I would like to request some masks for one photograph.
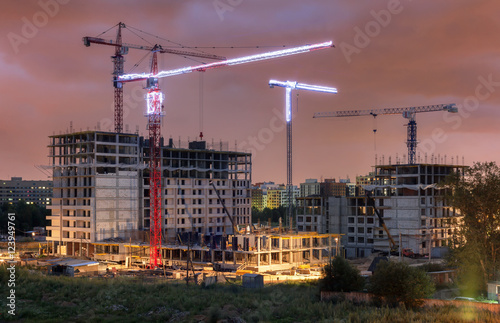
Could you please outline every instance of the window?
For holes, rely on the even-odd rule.
[[[357,229],[358,233],[359,233],[363,234],[364,232],[364,228],[362,227],[358,227],[358,231]]]

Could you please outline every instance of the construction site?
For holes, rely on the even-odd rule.
[[[373,176],[354,186],[330,181],[322,189],[302,190],[309,193],[296,198],[293,182],[292,156],[292,92],[298,90],[336,94],[338,89],[289,81],[284,82],[271,79],[268,86],[285,88],[286,156],[286,196],[280,199],[286,207],[286,213],[275,226],[252,223],[252,153],[229,148],[228,142],[204,140],[202,128],[196,140],[185,142],[164,138],[161,133],[164,97],[159,86],[159,79],[199,71],[266,60],[331,48],[332,41],[230,59],[202,52],[165,48],[160,45],[146,46],[122,43],[122,31],[128,27],[119,22],[114,41],[96,37],[83,37],[84,46],[101,45],[113,47],[114,131],[101,131],[99,124],[94,130],[70,131],[50,136],[48,146],[53,182],[53,195],[47,231],[47,250],[50,254],[85,258],[125,268],[200,268],[224,271],[264,273],[298,273],[294,269],[315,266],[321,267],[337,255],[352,258],[367,257],[375,253],[410,253],[431,255],[433,249],[447,246],[461,216],[438,198],[445,193],[438,185],[451,172],[463,172],[464,166],[435,163],[422,163],[416,153],[417,141],[416,113],[441,111],[457,113],[455,104],[441,104],[415,107],[321,112],[314,114],[314,118],[400,115],[406,118],[408,161],[376,165]],[[123,87],[130,82],[145,82],[145,100],[148,136],[123,132]],[[166,71],[158,69],[158,55],[163,53],[207,59],[215,62]],[[130,49],[149,51],[151,58],[148,73],[124,74],[124,57]],[[314,181],[305,185],[316,186]]]
[[[333,47],[331,42],[309,45],[232,59],[203,53],[164,48],[160,45],[144,46],[122,43],[122,32],[127,26],[119,22],[115,40],[84,36],[83,42],[86,47],[97,44],[114,47],[116,53],[112,57],[114,72],[114,110],[115,132],[92,130],[55,134],[49,137],[49,157],[53,180],[53,195],[47,231],[47,252],[54,255],[80,257],[127,268],[154,269],[158,268],[199,267],[225,271],[272,272],[290,271],[305,266],[322,266],[342,251],[340,234],[319,234],[315,232],[296,232],[293,227],[292,202],[289,197],[290,211],[284,220],[285,226],[278,225],[274,227],[251,223],[251,201],[252,157],[250,153],[231,150],[226,142],[206,142],[201,131],[198,140],[185,142],[164,139],[161,134],[163,111],[163,95],[159,88],[158,78],[275,58]],[[123,86],[134,81],[146,82],[146,113],[149,136],[123,132]],[[215,60],[217,62],[171,71],[159,71],[157,55],[164,53]],[[124,74],[124,57],[130,48],[151,52],[150,72],[141,74]],[[273,84],[291,88],[325,91],[296,83]]]

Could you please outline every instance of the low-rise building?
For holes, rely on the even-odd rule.
[[[53,184],[51,180],[23,180],[22,177],[11,177],[11,180],[0,180],[0,203],[8,203],[13,204],[24,200],[27,204],[46,206],[51,204],[52,192],[52,186]]]

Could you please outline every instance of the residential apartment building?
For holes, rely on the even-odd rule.
[[[320,195],[321,191],[320,186],[320,184],[317,179],[306,179],[305,182],[300,184],[300,197],[304,197],[316,195]]]
[[[397,164],[375,166],[374,178],[369,185],[364,185],[364,189],[371,192],[374,198],[376,207],[379,211],[392,237],[398,245],[404,248],[411,248],[415,253],[426,254],[431,253],[431,248],[447,246],[451,243],[451,238],[461,219],[459,212],[451,207],[445,199],[446,189],[438,186],[447,176],[453,172],[463,174],[464,166],[437,164]],[[346,197],[346,207],[337,211],[342,219],[341,227],[345,236],[346,257],[362,257],[370,255],[374,251],[391,249],[387,234],[381,226],[378,218],[364,196],[359,195]],[[330,200],[330,206],[341,201]]]
[[[275,209],[280,207],[281,205],[281,193],[282,189],[280,188],[276,188],[278,189],[268,189],[267,192],[267,203],[266,207],[271,209]]]
[[[147,167],[149,152],[149,142],[138,135],[97,131],[82,132],[51,136],[50,155],[54,178],[54,199],[51,207],[52,213],[47,219],[52,223],[47,227],[48,235],[47,240],[52,242],[55,251],[72,255],[82,253],[92,254],[96,243],[113,239],[145,239],[150,226],[149,171]],[[177,233],[192,231],[209,234],[221,234],[231,226],[212,185],[212,181],[235,222],[242,225],[250,223],[251,154],[211,149],[204,142],[190,142],[185,148],[175,147],[170,140],[168,145],[163,145],[161,150],[162,180],[162,229],[164,240],[174,238]]]
[[[8,203],[12,204],[17,202],[24,201],[28,204],[40,205],[41,206],[46,206],[51,204],[52,192],[52,181],[44,180],[23,180],[22,177],[11,177],[11,180],[0,180],[0,203]]]
[[[252,208],[256,208],[258,211],[262,211],[265,207],[263,196],[263,190],[259,188],[252,188],[251,191],[251,198]]]
[[[293,185],[291,187],[292,201],[293,205],[297,205],[297,199],[300,195],[300,190],[297,186]],[[281,205],[285,207],[288,207],[288,191],[285,185],[281,191]]]

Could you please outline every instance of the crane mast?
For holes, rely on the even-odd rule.
[[[452,113],[458,112],[456,105],[452,103],[453,104],[445,104],[399,108],[387,108],[363,110],[347,110],[341,111],[319,112],[314,114],[313,118],[338,117],[370,116],[375,117],[379,115],[390,115],[401,114],[404,118],[409,120],[407,126],[407,137],[408,159],[408,164],[412,165],[416,163],[416,150],[418,142],[417,141],[417,126],[415,118],[416,113],[427,112],[446,111]]]
[[[288,199],[287,217],[285,220],[285,225],[289,220],[290,229],[292,229],[292,225],[293,195],[292,186],[293,188],[292,153],[292,90],[297,89],[336,94],[338,89],[334,88],[314,85],[310,85],[293,81],[288,81],[284,82],[270,79],[269,84],[272,89],[274,86],[285,87],[285,112],[286,126],[287,148],[287,201]]]
[[[160,141],[161,135],[161,119],[163,115],[163,95],[160,91],[157,78],[148,79],[146,88],[148,89],[147,97],[147,108],[149,139],[149,158],[150,180],[149,178],[151,208],[152,214],[150,214],[150,267],[153,268],[160,266],[161,238],[161,194],[162,190],[161,175],[161,145]],[[157,60],[157,52],[156,47],[153,51],[151,69],[151,73],[157,73],[158,69]]]
[[[123,129],[123,87],[121,83],[115,81],[119,75],[123,74],[124,70],[124,59],[123,55],[127,54],[128,50],[126,47],[122,47],[122,29],[125,25],[120,22],[118,26],[116,41],[115,54],[112,58],[114,69],[113,67],[114,103],[114,120],[115,132],[121,133]]]

